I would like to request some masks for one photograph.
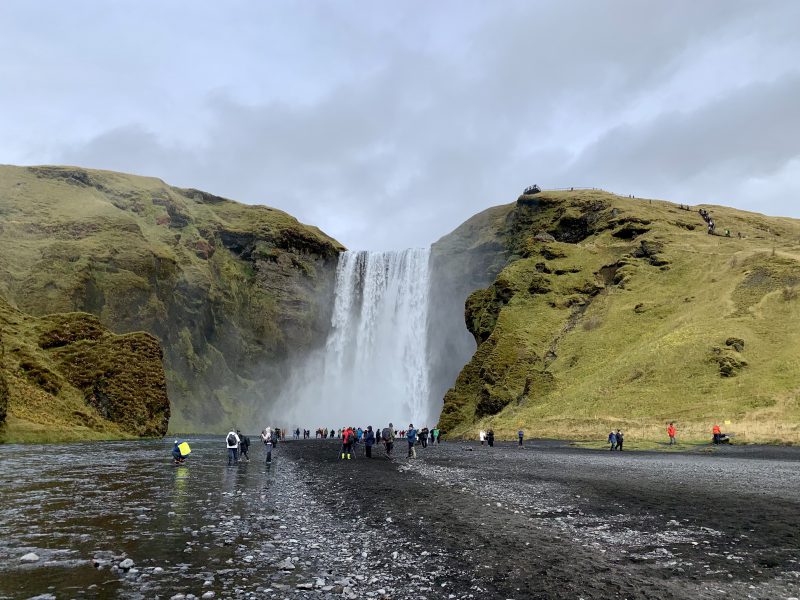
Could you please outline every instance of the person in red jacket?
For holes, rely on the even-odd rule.
[[[721,440],[721,430],[718,424],[714,424],[712,431],[713,435],[713,444],[720,444]]]
[[[351,427],[347,427],[342,434],[342,448],[341,459],[351,459],[354,433]]]
[[[670,422],[667,428],[667,432],[670,440],[669,443],[670,446],[676,444],[675,438],[676,434],[676,429],[673,422]]]

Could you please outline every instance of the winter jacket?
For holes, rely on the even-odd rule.
[[[231,431],[226,436],[226,447],[229,449],[233,448],[237,449],[240,442],[240,438],[235,431]],[[229,439],[232,435],[234,439],[232,444]]]
[[[373,431],[367,429],[366,433],[365,444],[369,447],[375,444],[375,435]]]
[[[416,442],[417,436],[417,430],[415,429],[411,429],[407,431],[406,436],[408,442],[412,444]]]
[[[667,429],[668,436],[671,437],[675,437],[676,433],[676,428],[673,426],[669,426]]]

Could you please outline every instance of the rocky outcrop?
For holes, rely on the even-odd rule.
[[[178,431],[217,431],[252,418],[277,395],[286,367],[293,357],[323,340],[327,331],[336,259],[343,246],[313,227],[304,225],[285,213],[268,207],[244,205],[193,189],[174,188],[157,179],[69,167],[0,167],[0,290],[20,309],[37,316],[57,312],[83,311],[97,316],[101,325],[119,333],[145,331],[157,337],[163,348],[169,393],[173,408],[171,428]],[[99,389],[97,406],[105,406]]]
[[[800,418],[796,381],[786,377],[800,350],[800,308],[795,291],[800,282],[800,261],[794,240],[800,239],[800,222],[709,206],[715,220],[734,233],[730,237],[707,235],[701,215],[666,202],[623,198],[596,190],[569,192],[544,192],[492,210],[493,219],[479,218],[480,228],[466,224],[450,235],[459,242],[450,254],[440,254],[437,269],[463,281],[492,280],[468,292],[462,287],[450,302],[464,298],[464,310],[453,307],[453,314],[464,315],[463,334],[470,333],[472,353],[445,396],[439,425],[452,435],[470,435],[479,427],[492,427],[498,435],[514,436],[520,427],[535,435],[573,438],[602,436],[620,425],[635,437],[661,430],[663,423],[678,419],[685,430],[707,433],[711,419],[730,421],[732,431],[745,441],[800,441],[800,426],[787,426]],[[471,275],[476,248],[490,242],[497,260],[490,275],[482,265]]]
[[[36,318],[17,310],[0,296],[0,318],[3,346],[6,350],[0,358],[0,384],[4,413],[7,406],[8,422],[0,433],[2,441],[60,440],[105,437],[148,437],[161,436],[166,433],[170,415],[170,408],[160,345],[152,335],[142,332],[114,335],[92,315],[81,313],[57,314]]]

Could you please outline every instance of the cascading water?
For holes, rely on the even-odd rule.
[[[337,268],[331,330],[324,349],[309,359],[283,395],[281,421],[289,416],[295,427],[338,427],[344,424],[383,426],[390,421],[405,425],[407,420],[421,427],[428,416],[429,386],[427,347],[427,331],[429,280],[429,249],[411,249],[397,252],[344,252],[340,256]]]

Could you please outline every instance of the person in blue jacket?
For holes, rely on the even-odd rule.
[[[408,457],[411,458],[411,457],[416,458],[416,454],[415,445],[417,438],[417,431],[411,423],[406,433],[409,448],[408,453]]]
[[[608,440],[609,445],[610,443],[610,450],[615,450],[617,445],[617,439],[616,435],[613,430],[609,433]]]
[[[365,433],[365,450],[367,458],[372,458],[372,447],[375,442],[375,434],[373,430],[371,424],[367,429]]]
[[[185,462],[185,458],[182,454],[180,450],[179,446],[181,442],[175,439],[174,444],[172,451],[172,455],[174,459],[175,464],[181,464]]]

